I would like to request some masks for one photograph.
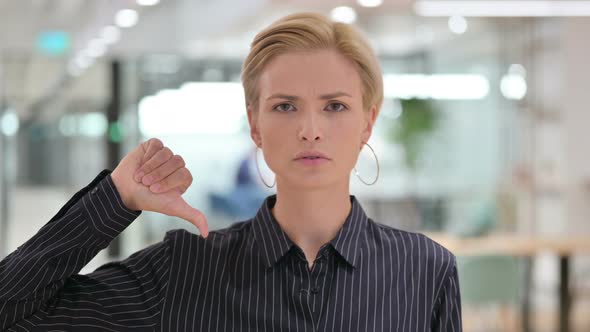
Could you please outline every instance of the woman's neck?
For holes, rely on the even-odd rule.
[[[271,212],[287,236],[304,251],[308,263],[311,268],[321,246],[330,241],[335,237],[345,222],[346,218],[350,212],[351,206],[348,183],[337,187],[332,187],[327,189],[311,190],[307,188],[297,189],[290,188],[286,190],[277,185],[277,197],[276,202]]]

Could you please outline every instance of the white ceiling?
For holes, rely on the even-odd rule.
[[[216,55],[243,58],[255,32],[280,16],[296,11],[307,10],[319,11],[328,14],[336,2],[329,0],[161,0],[160,4],[152,7],[140,7],[132,0],[0,0],[0,75],[5,83],[3,88],[8,99],[26,117],[26,107],[51,92],[51,87],[64,78],[69,57],[53,58],[41,55],[34,49],[35,41],[40,31],[59,30],[68,32],[72,38],[72,56],[92,39],[97,37],[103,27],[113,23],[115,13],[124,7],[136,8],[139,12],[139,22],[135,27],[123,29],[121,40],[108,50],[106,57],[115,56],[135,56],[154,53],[177,54],[190,57],[196,57]],[[366,32],[379,53],[397,55],[410,53],[433,40],[441,42],[453,37],[446,27],[446,20],[431,18],[427,20],[415,16],[411,10],[413,0],[385,0],[383,5],[378,8],[363,8],[357,5],[355,0],[344,0],[336,3],[356,7],[359,16],[357,25]],[[104,99],[107,94],[106,75],[89,70],[75,81],[70,90],[79,99]],[[101,68],[100,60],[93,66]]]

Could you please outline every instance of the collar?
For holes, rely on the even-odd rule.
[[[261,256],[267,267],[271,267],[281,258],[285,255],[294,244],[288,237],[270,211],[274,206],[276,202],[276,193],[267,197],[262,204],[252,221],[252,226],[254,238],[261,251]],[[351,203],[351,209],[343,225],[337,234],[330,242],[339,255],[351,265],[356,268],[361,252],[360,248],[364,247],[366,239],[365,235],[363,234],[368,223],[368,217],[355,196],[349,195]]]

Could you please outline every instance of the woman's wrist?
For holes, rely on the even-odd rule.
[[[110,175],[115,186],[123,202],[123,203],[127,209],[136,211],[137,210],[138,210],[132,198],[132,195],[125,190],[124,181],[120,178],[120,174],[116,171],[118,170],[116,168]]]

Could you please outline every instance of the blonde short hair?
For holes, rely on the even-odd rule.
[[[378,60],[366,39],[351,25],[332,21],[323,15],[315,13],[298,13],[286,16],[276,21],[255,36],[251,44],[250,51],[242,66],[242,83],[244,88],[246,103],[257,108],[259,94],[257,81],[264,67],[272,59],[278,55],[294,51],[305,51],[325,49],[335,49],[355,63],[362,83],[363,107],[367,112],[374,104],[380,111],[383,99],[383,83],[381,70]]]

